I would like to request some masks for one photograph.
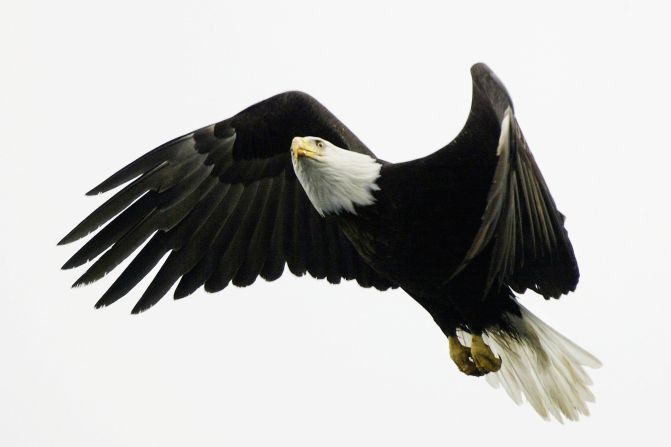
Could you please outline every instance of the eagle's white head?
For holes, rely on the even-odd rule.
[[[370,205],[374,203],[373,191],[380,190],[376,182],[380,175],[381,164],[370,156],[340,148],[320,137],[294,137],[291,147],[291,157],[295,173],[312,204],[320,215],[331,214],[338,214],[344,211],[356,214],[355,205],[360,206]]]

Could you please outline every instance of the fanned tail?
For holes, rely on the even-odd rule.
[[[495,388],[501,386],[519,406],[526,399],[538,413],[546,420],[553,416],[562,423],[564,417],[575,422],[581,415],[589,415],[587,402],[594,402],[594,396],[589,389],[592,382],[584,367],[598,368],[602,365],[597,358],[562,335],[518,303],[521,312],[520,316],[509,314],[504,315],[517,334],[489,328],[482,338],[503,361],[499,372],[486,374],[486,381]],[[468,346],[470,343],[470,334],[463,332],[457,333]]]

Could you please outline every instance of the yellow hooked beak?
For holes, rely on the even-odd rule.
[[[300,157],[307,157],[313,159],[318,159],[318,152],[314,151],[309,142],[305,138],[299,137],[295,137],[292,141],[291,150],[296,163]]]

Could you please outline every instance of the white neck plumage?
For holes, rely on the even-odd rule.
[[[320,138],[310,137],[300,138],[296,137],[292,144],[292,159],[295,173],[312,204],[319,214],[323,216],[327,214],[338,214],[345,212],[356,214],[356,207],[371,205],[375,202],[373,192],[380,189],[376,182],[380,176],[381,164],[370,156],[340,148]]]

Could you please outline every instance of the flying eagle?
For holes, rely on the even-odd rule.
[[[588,413],[587,402],[594,400],[585,366],[599,367],[598,360],[523,308],[514,295],[530,289],[549,300],[575,290],[580,272],[560,213],[521,132],[506,88],[485,64],[475,64],[471,70],[473,85],[471,110],[463,130],[445,147],[426,157],[397,164],[382,161],[320,103],[305,93],[294,91],[279,94],[254,105],[232,117],[167,142],[118,171],[87,194],[94,195],[127,184],[64,237],[59,244],[74,242],[104,225],[62,268],[74,268],[100,256],[75,283],[74,287],[99,280],[150,239],[96,304],[100,308],[118,301],[145,277],[167,252],[171,252],[131,312],[143,312],[158,302],[178,280],[174,298],[184,298],[203,285],[207,292],[220,291],[230,284],[247,287],[259,276],[270,282],[279,278],[287,265],[293,275],[309,275],[337,284],[343,279],[381,290],[400,287],[427,311],[448,338],[450,356],[464,374],[486,377],[491,384],[502,387],[519,404],[525,398],[541,416],[572,419]]]

